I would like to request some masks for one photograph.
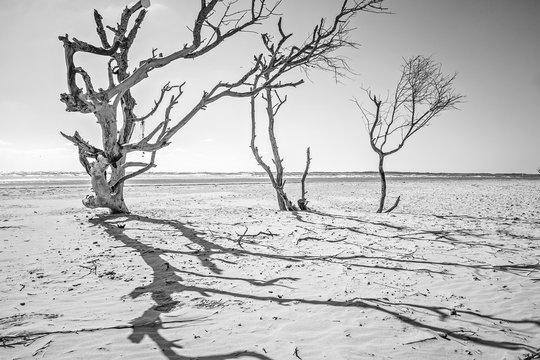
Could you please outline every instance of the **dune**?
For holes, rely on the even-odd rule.
[[[84,209],[79,200],[88,192],[86,186],[41,185],[0,186],[0,358],[9,359],[367,359],[532,359],[540,357],[540,181],[532,179],[494,179],[397,179],[389,181],[389,197],[402,196],[401,206],[391,214],[375,214],[378,185],[377,181],[319,181],[308,184],[308,195],[313,212],[278,212],[269,183],[235,183],[131,186],[125,191],[132,215],[111,216],[100,210]],[[298,184],[289,184],[288,194],[299,194]]]

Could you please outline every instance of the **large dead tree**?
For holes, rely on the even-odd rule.
[[[238,0],[199,0],[200,7],[191,29],[191,40],[180,49],[169,54],[158,54],[152,49],[152,56],[139,62],[135,68],[131,68],[129,62],[129,52],[150,6],[150,0],[141,0],[131,6],[125,8],[116,26],[105,26],[98,11],[94,12],[97,34],[102,44],[94,45],[65,35],[58,37],[64,44],[67,73],[68,92],[61,95],[61,100],[66,106],[67,111],[93,114],[101,128],[102,148],[92,145],[83,139],[77,131],[73,136],[61,134],[78,147],[80,161],[91,179],[93,194],[83,199],[83,204],[90,208],[107,208],[114,213],[128,213],[123,194],[125,181],[147,171],[155,166],[156,152],[170,144],[171,138],[199,112],[215,101],[225,97],[248,97],[268,88],[282,88],[299,84],[280,80],[282,75],[299,66],[309,66],[313,59],[318,59],[317,48],[303,50],[293,46],[286,55],[279,52],[279,57],[267,61],[262,54],[255,56],[252,66],[236,80],[231,82],[218,81],[215,86],[204,92],[197,103],[181,118],[174,121],[171,115],[173,107],[177,104],[184,90],[185,85],[164,85],[153,108],[144,116],[136,115],[136,102],[130,90],[148,77],[153,70],[164,67],[174,61],[185,59],[193,60],[210,52],[228,39],[273,16],[281,0],[247,0],[243,2]],[[108,84],[103,88],[96,88],[90,75],[80,66],[76,66],[74,58],[77,53],[87,53],[107,59]],[[139,141],[132,138],[135,126],[153,116],[169,92],[173,93],[166,106],[164,119],[160,122]],[[137,152],[150,152],[150,158],[148,162],[128,161],[128,155]],[[357,7],[375,8],[380,1],[366,0],[358,3]],[[261,69],[267,69],[274,75],[260,79]],[[264,44],[271,44],[269,38]]]
[[[272,16],[279,1],[270,7],[267,0],[251,0],[248,9],[238,10],[235,6],[238,1],[201,0],[199,11],[191,29],[192,37],[189,43],[173,53],[156,55],[153,49],[151,57],[139,62],[135,69],[130,70],[128,55],[150,5],[150,0],[141,0],[132,6],[124,9],[119,22],[115,27],[105,26],[98,11],[93,12],[101,45],[94,45],[65,35],[58,38],[64,43],[67,72],[68,92],[61,95],[61,101],[65,103],[67,111],[94,114],[101,128],[102,138],[102,148],[91,145],[76,132],[73,136],[63,135],[78,147],[80,161],[90,177],[94,194],[86,197],[82,203],[89,208],[107,207],[113,212],[129,212],[122,196],[125,181],[143,173],[155,166],[156,151],[168,145],[172,136],[176,133],[200,111],[210,104],[226,96],[249,96],[250,92],[240,90],[257,68],[257,64],[237,80],[231,83],[219,82],[211,89],[203,94],[198,102],[179,120],[175,122],[171,119],[171,111],[183,93],[183,85],[165,84],[153,108],[144,116],[136,116],[136,102],[131,93],[131,89],[145,79],[154,70],[181,59],[193,59],[205,55],[231,37]],[[77,53],[87,53],[107,58],[108,64],[108,84],[105,89],[95,87],[89,74],[81,67],[75,64],[74,58]],[[134,142],[132,138],[135,126],[151,117],[162,103],[167,92],[174,92],[166,106],[165,118],[140,140]],[[149,162],[127,162],[128,155],[135,152],[150,152]],[[128,169],[135,169],[128,173]]]
[[[274,83],[273,79],[279,78],[292,69],[299,68],[305,72],[316,69],[333,72],[336,78],[346,75],[349,70],[346,60],[337,54],[337,50],[348,47],[357,47],[356,43],[348,38],[351,30],[349,23],[352,16],[362,11],[371,11],[382,12],[386,9],[381,7],[381,1],[349,1],[345,0],[336,16],[329,23],[323,18],[310,35],[300,46],[287,44],[292,35],[285,32],[281,19],[278,23],[278,35],[275,40],[266,33],[261,36],[267,53],[261,59],[262,65],[258,70],[254,79],[254,88],[259,87],[259,83]],[[281,97],[277,90],[279,86],[265,86],[261,96],[265,104],[268,123],[268,138],[272,151],[272,161],[274,165],[274,170],[263,159],[256,145],[256,102],[259,92],[254,92],[251,96],[251,118],[252,130],[250,147],[257,162],[266,172],[276,193],[279,209],[287,211],[307,210],[307,204],[305,186],[305,181],[311,160],[308,147],[307,154],[306,169],[302,178],[302,197],[298,201],[298,207],[289,199],[284,189],[285,185],[283,159],[280,154],[275,131],[275,120],[278,112],[287,100],[287,96]],[[302,84],[304,80],[299,80],[288,84],[294,86]]]
[[[363,115],[368,132],[371,147],[377,154],[379,158],[378,169],[381,181],[381,195],[377,212],[380,213],[384,211],[387,187],[384,166],[385,157],[400,151],[410,137],[429,124],[431,120],[445,110],[454,109],[462,100],[464,96],[454,91],[454,83],[457,74],[447,75],[442,74],[442,66],[429,57],[415,56],[404,61],[401,70],[401,75],[392,98],[383,100],[366,90],[368,96],[371,101],[373,110],[369,110],[357,101],[356,103]],[[398,206],[400,197],[386,212],[390,212]]]

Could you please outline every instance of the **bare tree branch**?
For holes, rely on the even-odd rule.
[[[145,115],[141,117],[136,118],[134,121],[140,122],[145,120],[149,118],[153,115],[155,114],[161,103],[164,98],[164,95],[175,88],[181,88],[185,83],[181,85],[174,86],[170,86],[170,82],[169,81],[161,90],[160,95],[158,99],[154,101],[154,106],[150,111],[150,112]]]
[[[72,137],[61,132],[61,135],[68,140],[78,147],[79,156],[79,160],[83,166],[88,175],[90,173],[90,164],[87,158],[90,157],[95,159],[100,155],[105,156],[104,151],[97,148],[91,145],[81,137],[77,130]]]

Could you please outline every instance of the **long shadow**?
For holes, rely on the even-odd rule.
[[[467,341],[486,346],[505,349],[535,351],[534,347],[521,343],[506,341],[495,341],[462,331],[452,331],[439,326],[432,325],[416,320],[393,309],[395,307],[426,310],[444,319],[448,317],[452,310],[444,307],[433,307],[409,303],[392,303],[386,299],[358,298],[342,301],[330,300],[326,301],[300,298],[289,298],[274,296],[263,296],[225,290],[209,287],[186,285],[184,279],[179,274],[202,277],[213,277],[231,280],[245,281],[256,286],[274,286],[279,280],[292,280],[296,278],[279,278],[267,281],[244,278],[221,277],[222,270],[214,263],[213,255],[224,254],[231,254],[238,257],[250,256],[296,262],[326,259],[319,257],[274,255],[229,248],[213,243],[203,238],[201,233],[178,221],[157,219],[140,216],[126,216],[119,218],[101,216],[90,221],[95,226],[101,225],[108,234],[125,245],[139,252],[140,256],[152,270],[153,280],[151,284],[135,288],[129,295],[133,298],[149,293],[156,304],[132,321],[134,325],[152,322],[154,326],[134,326],[133,332],[128,338],[138,344],[146,335],[159,346],[163,354],[170,359],[189,359],[176,353],[175,349],[183,349],[177,342],[166,339],[158,332],[166,328],[160,318],[161,313],[170,312],[179,303],[173,299],[173,295],[188,292],[197,293],[205,297],[217,295],[240,299],[248,299],[265,302],[271,302],[286,306],[298,303],[321,306],[348,307],[355,307],[382,312],[412,326],[436,332],[446,339]],[[211,271],[214,275],[204,275],[179,269],[171,265],[161,257],[165,250],[156,251],[155,248],[125,234],[125,230],[116,225],[131,221],[138,221],[170,227],[181,233],[190,243],[186,246],[195,245],[201,248],[188,252],[174,252],[187,256],[196,256],[202,265]],[[462,311],[467,316],[511,323],[526,323],[540,327],[540,320],[528,319],[506,319],[470,311]],[[249,356],[259,359],[271,359],[265,355],[257,353],[240,351],[231,353],[201,357],[196,359],[229,359],[234,357]],[[440,265],[456,266],[461,264],[447,263],[440,263]]]
[[[180,303],[173,299],[172,295],[188,290],[188,287],[181,285],[184,281],[178,274],[183,271],[172,266],[160,256],[165,253],[126,235],[123,228],[117,227],[119,217],[103,215],[89,220],[94,226],[101,225],[108,234],[125,245],[139,252],[140,256],[153,271],[151,284],[136,288],[129,294],[131,298],[136,298],[146,293],[150,293],[152,298],[156,304],[145,311],[138,317],[132,320],[133,330],[128,339],[134,343],[140,343],[146,336],[157,344],[164,356],[171,360],[224,360],[248,356],[255,359],[266,360],[272,360],[272,358],[260,353],[245,350],[222,354],[217,354],[205,356],[189,357],[178,354],[174,349],[184,349],[181,345],[177,344],[181,339],[173,341],[168,340],[161,335],[160,331],[171,328],[161,320],[161,314],[170,312]],[[122,218],[121,222],[137,220],[154,224],[167,225],[175,224],[174,229],[181,231],[183,235],[196,244],[203,246],[205,251],[194,251],[189,254],[198,258],[204,266],[214,273],[221,272],[214,263],[204,261],[203,256],[218,252],[225,249],[213,244],[199,237],[197,232],[177,222],[165,221],[139,216],[127,216],[127,220]],[[249,279],[261,286],[273,285],[281,279],[274,279],[266,282]],[[201,288],[197,292],[204,296],[209,296],[207,292]],[[237,280],[247,280],[240,278],[227,278]]]
[[[329,218],[348,220],[365,224],[369,224],[378,226],[391,229],[392,230],[406,230],[410,228],[403,226],[395,225],[383,222],[377,221],[370,221],[353,216],[340,215],[336,214],[332,214],[319,211],[312,211],[311,213],[318,215],[322,217],[331,217]],[[300,215],[300,212],[297,212],[297,215]]]
[[[356,259],[377,260],[382,260],[390,262],[411,264],[434,265],[481,270],[490,270],[504,272],[510,272],[516,275],[516,271],[523,271],[540,270],[540,263],[530,264],[518,264],[512,263],[500,265],[473,264],[469,264],[441,261],[430,261],[423,259],[417,259],[411,256],[411,259],[399,258],[393,258],[385,256],[349,255],[351,256],[338,256],[331,258],[337,260],[352,260]],[[436,230],[430,231],[417,231],[413,233],[396,234],[390,235],[380,235],[371,233],[354,227],[342,226],[338,226],[331,224],[324,224],[328,230],[345,230],[368,236],[374,236],[387,239],[393,239],[423,241],[447,243],[454,245],[483,246],[490,247],[500,250],[516,252],[516,249],[511,249],[496,245],[476,242],[468,242],[455,239],[451,235],[451,231]],[[376,266],[372,266],[354,263],[348,265],[356,267],[362,267],[383,268],[389,270],[428,272],[434,274],[452,274],[447,271],[437,271],[425,268],[407,269],[402,267]],[[312,212],[320,216],[344,219],[381,226],[386,226],[398,230],[406,229],[403,227],[398,227],[380,222],[373,222],[365,221],[355,217],[338,215],[334,215],[318,212]],[[298,221],[313,225],[323,225],[323,224],[306,220],[301,215],[299,211],[294,214]],[[455,230],[454,232],[460,235],[471,237],[479,237],[479,235],[468,232],[464,230]],[[424,238],[410,237],[426,234],[437,236],[434,238]]]
[[[218,266],[217,261],[223,262],[234,263],[217,257],[218,255],[229,254],[238,257],[252,256],[272,260],[279,260],[294,263],[299,263],[305,261],[327,261],[332,258],[341,259],[341,257],[300,255],[281,255],[247,250],[243,248],[229,248],[214,243],[203,238],[204,234],[185,224],[174,220],[164,220],[135,215],[127,217],[123,222],[130,221],[139,221],[157,225],[166,225],[180,233],[190,241],[190,244],[184,245],[191,251],[168,250],[161,248],[157,249],[152,247],[145,248],[141,252],[158,252],[183,255],[188,255],[196,257],[199,261],[201,265],[217,275],[222,273],[222,269]],[[354,266],[372,269],[398,271],[405,271],[436,274],[444,275],[449,273],[425,268],[417,268],[409,269],[401,267],[395,267],[378,265],[354,264]],[[394,261],[401,262],[407,262],[406,260],[378,257],[357,256],[357,258]],[[260,280],[254,280],[235,278],[231,280],[243,280],[249,282],[260,282]],[[416,263],[431,265],[440,265],[436,263],[417,261]],[[220,236],[220,238],[229,240],[232,244],[237,242],[226,237]],[[111,228],[112,232],[122,231],[112,226]],[[462,264],[444,263],[440,263],[443,265],[460,265]],[[185,270],[176,270],[183,273]],[[215,278],[221,278],[218,276],[212,276]],[[345,257],[341,260],[347,260]]]
[[[445,230],[420,230],[408,227],[395,225],[379,221],[370,221],[357,217],[326,213],[318,211],[313,211],[310,213],[323,217],[350,221],[366,225],[367,224],[396,231],[401,233],[389,235],[384,235],[368,232],[353,226],[338,226],[331,224],[324,224],[327,229],[332,230],[344,230],[353,232],[361,235],[370,236],[386,239],[398,239],[408,241],[421,241],[436,242],[453,245],[454,246],[461,245],[473,247],[486,247],[498,250],[513,252],[517,250],[500,245],[488,243],[483,241],[488,234],[476,234],[463,229]],[[304,223],[314,225],[323,225],[323,224],[311,221],[303,218],[301,212],[295,212],[294,215],[297,220]],[[470,237],[478,239],[480,241],[466,241],[457,239],[455,236],[459,236]],[[435,238],[422,238],[421,235],[431,235]],[[533,237],[526,239],[533,240],[538,240]],[[519,236],[512,236],[516,238]]]
[[[333,259],[340,260],[369,259],[376,259],[393,262],[402,263],[425,264],[467,268],[479,270],[491,270],[505,272],[510,272],[511,270],[518,271],[523,271],[540,270],[540,263],[532,264],[512,264],[496,265],[474,264],[464,264],[452,262],[419,260],[415,259],[406,259],[392,258],[381,256],[351,255],[349,256],[339,256],[333,257]],[[445,271],[438,271],[428,270],[432,273],[449,274],[449,272]],[[401,270],[408,270],[403,268],[395,268]],[[349,264],[354,266],[358,266],[358,264]]]

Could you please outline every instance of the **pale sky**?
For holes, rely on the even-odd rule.
[[[280,112],[276,125],[279,144],[287,171],[303,170],[306,146],[312,146],[312,171],[367,171],[376,169],[377,159],[370,147],[361,114],[351,100],[354,96],[367,104],[361,87],[368,87],[383,96],[394,89],[402,59],[414,55],[430,55],[443,64],[443,72],[458,73],[455,89],[468,97],[459,109],[442,113],[430,126],[414,136],[399,153],[388,158],[386,167],[388,171],[469,172],[513,172],[534,173],[540,165],[540,20],[540,0],[389,0],[385,3],[393,15],[360,14],[354,18],[352,38],[362,45],[359,49],[344,51],[357,74],[337,85],[329,73],[313,73],[303,86],[287,91],[289,100]],[[62,43],[56,38],[64,33],[95,44],[99,43],[93,20],[93,8],[99,9],[108,24],[115,24],[122,9],[128,2],[117,0],[0,0],[0,37],[2,78],[0,82],[0,171],[81,171],[76,148],[59,135],[60,130],[71,135],[77,129],[84,138],[99,146],[99,129],[93,116],[65,112],[64,104],[59,101],[59,94],[66,91],[65,68]],[[249,100],[225,99],[209,106],[176,135],[171,146],[158,153],[156,171],[261,171],[249,149],[250,135]],[[203,91],[219,80],[233,81],[251,64],[252,55],[259,51],[259,38],[253,34],[243,34],[238,39],[224,43],[220,49],[198,60],[177,62],[154,72],[134,90],[139,106],[139,114],[145,113],[165,82],[182,83],[186,80],[185,93],[174,113],[180,118]],[[164,53],[174,51],[190,40],[186,26],[192,25],[199,1],[153,0],[133,49],[132,67],[149,54],[154,46]],[[282,9],[285,29],[294,32],[298,41],[307,36],[320,17],[335,13],[341,2],[336,0],[285,0]],[[77,65],[86,67],[97,83],[105,74],[105,68],[88,57],[77,56]],[[258,138],[264,159],[270,160],[264,141],[265,118],[259,120],[261,133]],[[147,130],[162,119],[158,117],[146,125]]]

